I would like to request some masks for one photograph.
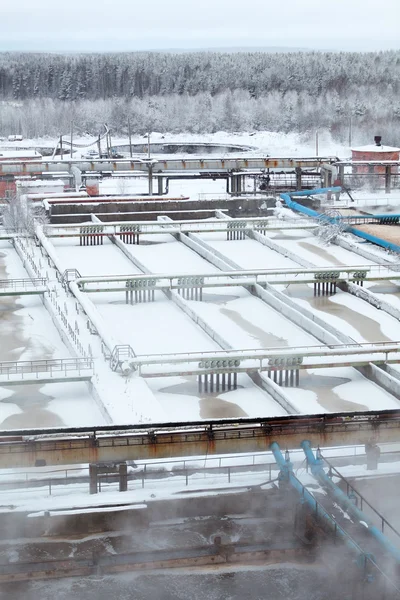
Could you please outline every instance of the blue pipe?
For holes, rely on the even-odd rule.
[[[398,253],[400,253],[400,246],[397,245],[377,237],[364,232],[352,227],[347,229],[348,232],[352,233],[357,236],[370,242],[385,248],[389,249]]]
[[[350,550],[357,555],[357,566],[365,569],[367,560],[370,555],[366,555],[363,551],[352,539],[334,520],[325,510],[322,506],[318,504],[314,497],[300,482],[294,475],[292,464],[289,460],[284,458],[279,447],[278,443],[274,442],[269,446],[280,469],[280,481],[288,481],[301,497],[320,518],[324,519],[335,532],[337,536],[341,539]]]
[[[369,533],[378,541],[384,551],[390,554],[399,565],[400,563],[400,550],[392,544],[388,539],[368,518],[361,510],[357,508],[342,490],[328,477],[323,468],[323,461],[320,459],[316,459],[313,453],[310,441],[305,440],[300,444],[306,456],[308,463],[311,467],[311,471],[318,481],[331,492],[341,507],[346,509],[357,521],[362,521],[367,524]]]
[[[342,188],[338,187],[332,187],[330,188],[318,188],[311,190],[299,191],[280,194],[280,197],[289,208],[306,215],[315,218],[319,218],[323,216],[323,214],[304,206],[301,204],[291,199],[295,197],[309,196],[331,192],[332,193],[336,193],[340,192]],[[361,231],[352,227],[347,229],[347,231],[363,239],[387,249],[400,253],[400,246]],[[382,214],[384,215],[372,215],[384,221],[386,219],[400,217],[400,215]],[[336,222],[340,218],[325,217],[332,222]]]

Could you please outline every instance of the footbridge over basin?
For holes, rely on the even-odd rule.
[[[380,265],[355,266],[300,268],[272,269],[261,269],[196,273],[195,275],[186,273],[164,273],[148,275],[96,276],[80,277],[74,280],[81,291],[89,293],[106,292],[125,292],[127,296],[127,302],[133,303],[133,298],[128,295],[135,293],[135,302],[154,300],[155,291],[177,290],[189,299],[202,300],[202,289],[220,287],[251,286],[257,284],[263,285],[267,284],[282,285],[308,284],[321,285],[353,282],[362,285],[364,281],[395,281],[400,279],[400,272],[395,271],[396,266]],[[137,294],[141,292],[153,292],[143,297]]]
[[[357,367],[367,365],[372,362],[376,364],[395,363],[400,363],[400,344],[395,342],[372,343],[330,346],[318,346],[245,350],[231,350],[212,352],[135,356],[132,360],[132,366],[144,377],[165,377],[170,376],[209,375],[227,372],[235,373],[246,372],[267,371],[271,377],[276,372],[291,370],[297,372],[301,370],[350,366]]]
[[[63,359],[56,359],[25,361],[14,361],[0,362],[0,384],[5,386],[41,383],[48,383],[90,381],[93,375],[93,360],[90,358],[65,358]]]
[[[34,295],[44,294],[47,290],[48,279],[44,278],[36,278],[32,279],[12,279],[0,280],[0,296],[11,296]]]

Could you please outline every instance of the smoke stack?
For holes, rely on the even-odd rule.
[[[382,137],[380,136],[375,136],[374,139],[376,146],[381,146],[381,141]]]

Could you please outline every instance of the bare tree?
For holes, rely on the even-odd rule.
[[[38,224],[43,225],[48,223],[49,221],[47,214],[43,206],[34,206],[32,202],[27,200],[23,193],[19,198],[15,194],[9,199],[3,212],[3,222],[4,226],[7,231],[14,232],[24,236],[33,236],[35,233],[35,226]]]

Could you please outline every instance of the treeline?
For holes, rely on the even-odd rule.
[[[272,130],[304,132],[327,127],[338,140],[347,135],[350,119],[356,132],[383,135],[385,143],[398,144],[400,136],[400,50],[377,53],[236,53],[230,54],[206,53],[133,53],[101,55],[0,54],[0,134],[19,133],[29,137],[67,133],[72,120],[77,133],[96,134],[105,121],[118,133],[126,134],[128,119],[136,133],[149,130],[200,133],[220,130],[231,131]]]
[[[384,91],[389,84],[396,95],[400,93],[400,51],[389,51],[378,53],[249,53],[220,54],[216,53],[139,53],[75,55],[29,54],[7,53],[0,54],[0,94],[3,99],[22,100],[36,98],[49,98],[67,101],[88,99],[127,98],[179,94],[195,95],[199,93],[209,92],[213,96],[227,90],[247,90],[253,98],[275,90],[283,94],[290,91],[305,92],[317,96],[328,91],[336,91],[340,96],[366,84]]]

